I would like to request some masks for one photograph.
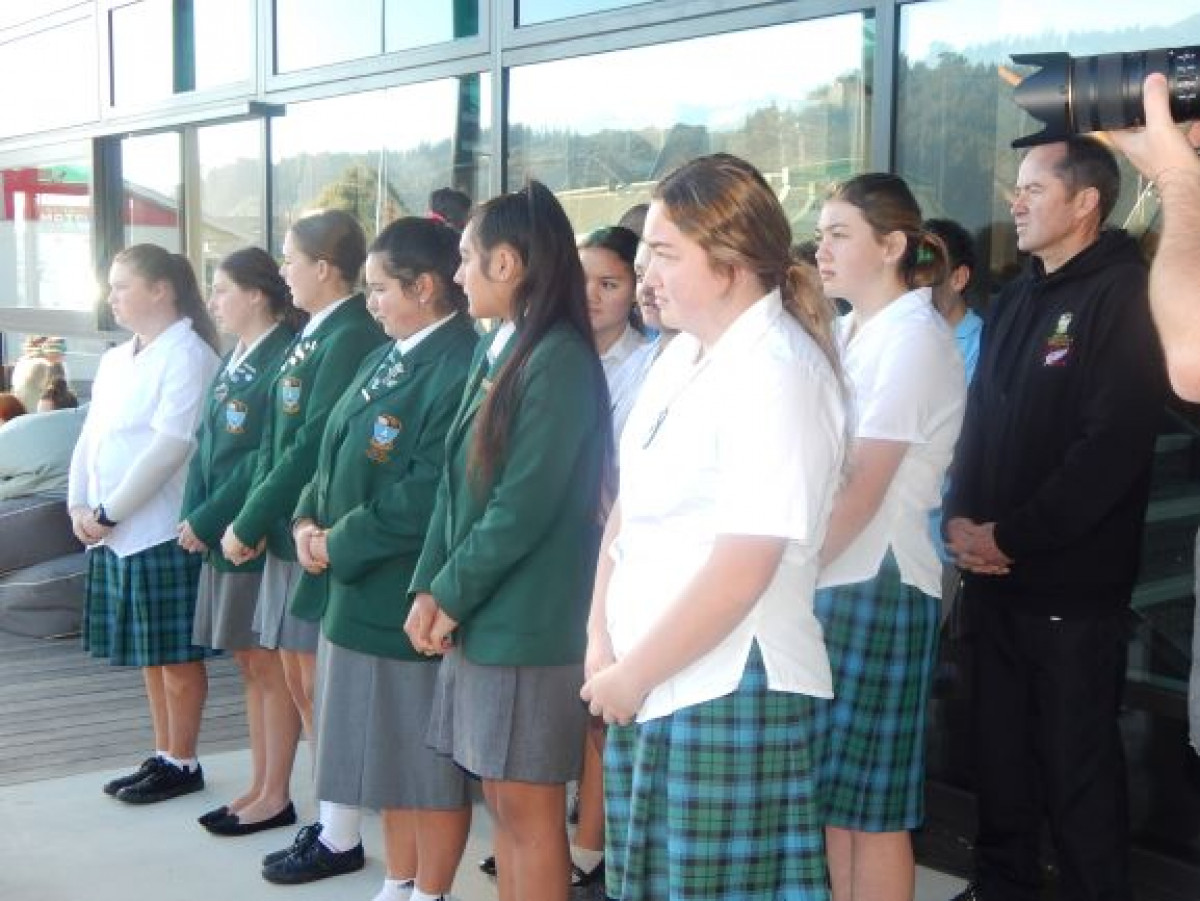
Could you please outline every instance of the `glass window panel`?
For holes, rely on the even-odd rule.
[[[262,153],[262,122],[250,121],[206,127],[197,130],[197,148],[200,176],[200,207],[202,219],[203,284],[210,284],[212,271],[221,259],[234,250],[251,245],[265,247],[264,215],[265,164]]]
[[[194,0],[192,7],[195,53],[195,86],[197,90],[248,80],[252,77],[254,28],[252,0]]]
[[[530,25],[602,11],[645,4],[647,0],[518,0],[517,7],[518,25]]]
[[[980,304],[1020,267],[1009,205],[1021,155],[1009,142],[1042,128],[1013,102],[1011,86],[1031,70],[1013,66],[1010,54],[1065,51],[1077,56],[1200,44],[1200,20],[1194,0],[1164,0],[1151,4],[1112,4],[1067,0],[1051,4],[1032,0],[934,0],[902,7],[897,102],[896,163],[929,216],[949,216],[976,234],[984,285],[975,300]],[[1131,600],[1126,703],[1120,718],[1137,802],[1131,809],[1137,843],[1194,860],[1200,849],[1196,831],[1180,824],[1193,822],[1200,797],[1188,760],[1185,722],[1194,608],[1193,544],[1200,519],[1200,408],[1172,400],[1164,414],[1153,460],[1150,502],[1143,533],[1141,572]],[[969,751],[970,691],[970,629],[946,648],[930,729],[930,776],[962,787],[973,784]],[[1144,244],[1152,246],[1159,212],[1155,200],[1132,168],[1122,161],[1123,193],[1110,223],[1144,234]]]
[[[127,138],[122,141],[122,165],[124,180],[124,215],[126,246],[141,243],[154,243],[174,252],[180,252],[182,235],[180,136],[174,132]]]
[[[80,0],[38,0],[34,3],[0,3],[0,29],[5,29],[38,19],[79,4]]]
[[[431,45],[478,34],[478,12],[479,0],[384,0],[385,52],[392,52]]]
[[[285,72],[377,55],[382,51],[383,7],[381,0],[340,0],[334,4],[326,0],[276,0],[276,71]]]
[[[289,106],[287,116],[270,122],[273,130],[273,232],[276,252],[290,223],[303,214],[318,208],[337,207],[354,213],[370,237],[391,220],[404,215],[425,215],[431,190],[452,184],[478,199],[489,195],[492,178],[489,145],[490,81],[486,75],[466,76]]]
[[[5,90],[4,112],[0,119],[0,134],[12,135],[85,122],[99,118],[99,96],[95,88],[98,66],[95,30],[90,17],[0,44],[0,83],[8,86],[31,85],[35,88]]]
[[[1075,55],[1139,50],[1200,43],[1200,19],[1192,0],[1171,0],[1137,7],[1072,0],[1051,4],[1023,0],[935,0],[902,7],[897,103],[896,170],[910,182],[927,216],[944,216],[958,220],[979,238],[981,258],[987,261],[993,283],[1010,272],[1017,254],[1008,208],[1010,190],[1015,181],[1021,153],[1009,147],[1012,139],[1038,131],[1042,126],[1013,103],[1011,85],[1033,69],[1012,66],[1012,53],[1067,51]],[[1123,162],[1123,193],[1112,221],[1140,233],[1150,225],[1157,206],[1143,192],[1135,171]]]
[[[0,282],[6,287],[3,306],[55,310],[91,311],[98,295],[93,275],[90,238],[92,217],[90,157],[82,151],[30,165],[0,170],[4,203],[3,218],[0,222]]]
[[[692,157],[723,150],[744,157],[760,168],[780,194],[798,237],[812,233],[819,199],[828,185],[862,168],[868,143],[869,95],[864,82],[864,56],[872,22],[860,15],[848,15],[516,68],[511,72],[509,184],[518,186],[527,176],[541,179],[557,192],[579,233],[614,222],[633,204],[647,201],[654,182]]]
[[[111,10],[112,74],[112,102],[117,105],[137,105],[169,97],[174,92],[172,6],[171,0],[142,0]]]

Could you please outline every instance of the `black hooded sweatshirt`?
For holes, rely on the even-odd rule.
[[[1007,576],[966,576],[971,595],[1027,612],[1072,617],[1109,614],[1127,606],[1137,574],[1155,438],[1166,396],[1165,366],[1148,307],[1145,266],[1135,242],[1122,231],[1108,231],[1050,275],[1034,257],[1023,274],[1000,291],[982,333],[981,352],[952,469],[953,478],[944,521],[961,515],[979,522],[995,522],[996,543],[1014,562]]]

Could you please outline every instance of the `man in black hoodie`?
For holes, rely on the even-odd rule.
[[[1032,256],[1024,273],[1000,292],[983,333],[981,354],[954,463],[946,514],[948,544],[965,573],[965,591],[976,621],[975,711],[979,823],[976,851],[977,881],[959,896],[960,901],[1033,901],[1039,896],[1039,842],[1042,817],[1048,815],[1060,870],[1060,897],[1074,901],[1130,901],[1126,778],[1117,720],[1125,669],[1127,608],[1136,576],[1155,436],[1165,394],[1165,373],[1146,298],[1146,270],[1137,246],[1124,232],[1103,228],[1119,193],[1119,170],[1110,151],[1089,138],[1032,148],[1021,164],[1011,209],[1021,249]]]

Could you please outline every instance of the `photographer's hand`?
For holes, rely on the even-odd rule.
[[[1160,73],[1152,73],[1144,80],[1143,91],[1146,124],[1144,128],[1115,131],[1109,134],[1114,144],[1146,178],[1158,185],[1165,174],[1178,171],[1200,174],[1200,159],[1193,148],[1200,145],[1200,122],[1192,123],[1185,135],[1173,121],[1169,107],[1170,92],[1166,78]]]

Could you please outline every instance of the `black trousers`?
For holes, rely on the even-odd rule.
[[[978,880],[984,901],[1037,901],[1041,874],[1039,855],[1042,822],[1048,818],[1060,873],[1059,896],[1062,901],[1132,901],[1128,867],[1128,810],[1125,762],[1118,726],[1118,714],[1125,673],[1128,622],[1124,612],[1095,618],[1064,620],[1013,612],[992,601],[975,603],[975,712],[979,821],[976,851]]]

